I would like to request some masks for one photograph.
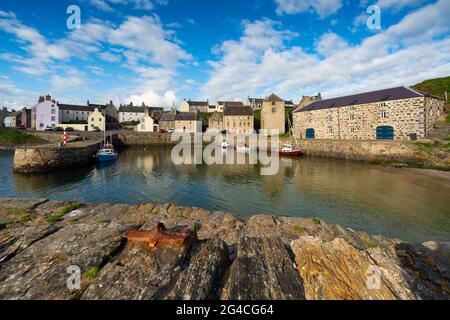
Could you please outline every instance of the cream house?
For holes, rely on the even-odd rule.
[[[137,124],[135,130],[138,132],[156,132],[158,131],[156,128],[154,119],[148,114],[146,115],[145,115],[141,123]]]
[[[285,133],[286,117],[285,111],[286,107],[286,101],[274,94],[273,94],[266,98],[265,97],[261,110],[261,129],[266,130],[278,130],[280,135]]]
[[[105,131],[106,129],[106,119],[103,113],[97,108],[95,108],[93,112],[92,111],[87,119],[87,122],[81,123],[80,122],[76,123],[72,123],[58,124],[58,127],[60,127],[66,130],[66,129],[71,128],[76,131]]]

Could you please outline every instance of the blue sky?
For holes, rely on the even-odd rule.
[[[326,98],[369,90],[416,83],[428,78],[450,75],[450,1],[446,0],[252,0],[70,0],[2,0],[0,7],[0,104],[11,108],[34,104],[39,95],[50,93],[59,101],[69,103],[83,103],[87,100],[102,103],[113,100],[115,104],[133,102],[167,107],[179,103],[183,98],[216,100],[221,99],[246,99],[247,95],[262,97],[274,92],[283,97],[298,102],[302,95],[309,95],[321,92]],[[69,16],[66,12],[69,5],[78,5],[81,11],[81,28],[70,31],[65,24]],[[367,7],[377,5],[381,11],[381,30],[370,30],[367,26]]]

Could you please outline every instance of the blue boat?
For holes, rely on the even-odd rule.
[[[108,162],[112,162],[117,160],[118,156],[118,155],[114,148],[112,144],[113,143],[109,144],[106,142],[106,132],[105,135],[103,144],[99,150],[96,155],[97,162],[101,163]],[[112,138],[111,136],[111,140],[112,142]]]
[[[116,161],[118,157],[118,156],[114,149],[106,146],[104,147],[102,147],[97,153],[97,161],[100,162],[107,162]]]

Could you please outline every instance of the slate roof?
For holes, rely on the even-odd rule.
[[[271,96],[265,98],[265,101],[276,102],[281,101],[285,101],[276,95],[274,94],[269,95]]]
[[[208,107],[209,104],[208,101],[196,101],[186,100],[187,103],[191,106],[204,106]]]
[[[218,105],[225,106],[223,107],[231,106],[233,107],[244,106],[243,102],[239,101],[218,101]]]
[[[169,111],[168,112],[164,112],[161,116],[160,121],[175,121],[176,117],[176,114]]]
[[[249,106],[234,106],[228,107],[229,106],[225,107],[223,112],[224,114],[224,116],[253,116],[253,111],[251,107]]]
[[[179,112],[176,116],[176,120],[179,121],[196,121],[197,119],[197,113],[193,112]]]
[[[96,108],[102,110],[106,108],[106,105],[97,105],[91,104],[88,106],[84,105],[84,106],[79,105],[63,104],[58,104],[59,109],[63,111],[84,111],[93,112]]]
[[[366,104],[379,102],[396,100],[427,96],[431,96],[431,95],[414,90],[410,88],[402,87],[393,88],[375,91],[329,99],[315,102],[294,112],[305,112],[326,109],[348,106]]]

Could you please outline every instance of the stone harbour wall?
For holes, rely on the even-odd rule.
[[[46,172],[59,169],[77,167],[86,165],[94,161],[93,155],[94,156],[99,147],[99,142],[87,141],[83,142],[78,142],[70,144],[66,147],[62,148],[55,145],[47,145],[31,147],[16,148],[14,155],[13,168],[14,171],[20,173],[37,173]]]
[[[259,215],[245,221],[225,212],[212,212],[197,208],[188,208],[171,205],[140,204],[136,205],[104,204],[88,204],[54,201],[46,199],[0,199],[0,299],[31,300],[77,299],[88,300],[163,300],[168,299],[191,300],[319,300],[330,299],[337,300],[450,299],[450,243],[429,242],[421,244],[413,244],[380,236],[376,236],[335,225],[317,219]],[[186,226],[193,232],[192,241],[180,246],[131,242],[123,235],[130,230],[151,231],[159,223],[164,223],[168,229]],[[68,267],[80,269],[80,288],[67,288]]]

